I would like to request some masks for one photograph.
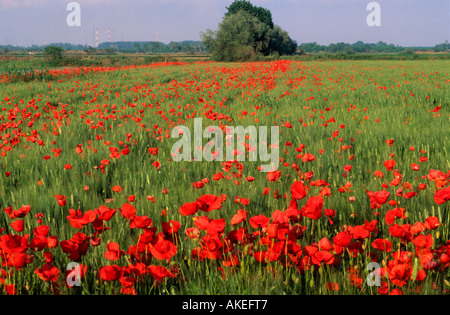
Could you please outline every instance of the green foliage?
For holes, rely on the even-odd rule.
[[[211,54],[213,59],[217,61],[244,61],[260,59],[262,56],[277,55],[288,55],[293,54],[296,50],[297,44],[289,36],[287,32],[283,30],[278,26],[268,22],[268,19],[260,18],[270,16],[271,22],[271,16],[270,11],[252,6],[248,1],[236,1],[228,8],[228,12],[215,33],[209,29],[205,32],[201,33],[202,43]]]
[[[144,64],[160,63],[167,62],[172,62],[174,61],[172,57],[168,56],[160,55],[154,55],[152,56],[145,56],[144,59]]]
[[[436,52],[445,52],[449,50],[450,48],[450,46],[447,40],[445,43],[439,44],[437,45],[432,49]]]
[[[289,37],[288,33],[279,27],[280,26],[275,25],[273,29],[272,34],[270,45],[270,48],[272,52],[276,52],[280,55],[291,55],[295,53],[297,48],[297,43]]]
[[[3,46],[1,51],[2,51],[3,54],[8,54],[10,52],[10,48],[7,46]]]
[[[323,45],[320,45],[315,42],[309,43],[303,43],[298,46],[300,50],[306,53],[319,53],[323,52],[336,53],[354,54],[367,53],[405,53],[405,49],[413,53],[419,51],[439,51],[437,52],[446,51],[445,44],[438,45],[434,48],[418,47],[403,47],[396,45],[392,44],[388,44],[384,42],[380,41],[376,43],[365,43],[361,41],[356,41],[358,42],[352,44],[340,42],[336,43],[332,43],[327,46]]]
[[[217,32],[208,31],[202,34],[202,38],[205,45],[211,52],[213,59],[220,61],[232,61],[249,60],[259,54],[268,54],[269,50],[270,40],[269,34],[271,28],[261,22],[255,17],[245,11],[241,11],[227,17],[219,24],[219,28]]]
[[[43,54],[45,59],[50,65],[54,66],[59,65],[62,63],[64,56],[64,50],[62,47],[58,46],[48,46],[44,48]]]
[[[226,18],[241,11],[244,11],[257,18],[261,22],[266,25],[273,29],[274,25],[271,12],[267,9],[261,7],[257,7],[253,5],[248,1],[244,0],[236,0],[228,7],[226,12],[225,17]]]
[[[90,46],[89,46],[83,51],[86,52],[88,54],[93,54],[97,52],[98,51],[94,48]]]

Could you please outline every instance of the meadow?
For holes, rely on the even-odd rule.
[[[84,67],[50,70],[27,75],[2,73],[0,79],[0,293],[23,295],[177,294],[321,295],[332,294],[347,295],[449,294],[450,245],[449,238],[450,208],[450,60],[360,60],[294,61],[248,62],[250,63],[172,62],[145,65]],[[204,126],[215,126],[225,131],[228,126],[279,126],[279,144],[279,168],[270,173],[259,172],[260,161],[249,161],[250,145],[232,161],[174,161],[170,150],[176,141],[171,136],[172,130],[181,124],[192,128],[194,118],[202,118]]]

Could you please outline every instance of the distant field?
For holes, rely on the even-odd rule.
[[[162,54],[158,55],[142,54],[124,54],[120,53],[114,54],[88,54],[80,52],[66,52],[65,57],[66,57],[61,66],[116,66],[139,65],[149,63],[174,61],[179,62],[187,62],[204,61],[210,57],[206,54],[186,54],[182,53],[176,54]],[[41,68],[45,68],[50,67],[43,58],[42,53],[26,54],[20,54],[0,55],[0,72],[5,68],[11,67],[22,68],[32,67]]]
[[[37,73],[27,77],[5,71],[0,77],[0,290],[2,294],[290,294],[448,294],[450,287],[450,184],[450,60],[351,60],[281,61],[241,63],[189,62],[204,57],[186,56],[146,65],[143,56],[91,56],[99,59],[111,58],[110,64]],[[174,161],[172,130],[182,124],[194,132],[194,118],[202,118],[203,128],[214,126],[225,133],[230,126],[279,127],[279,143],[268,150],[279,150],[279,167],[268,174],[257,169],[264,161],[250,161],[251,146],[247,136],[243,152],[234,151],[235,161]],[[21,57],[12,62],[1,56],[3,68],[41,68],[35,58]],[[200,149],[205,149],[208,140],[204,139]],[[192,156],[197,148],[192,142]]]
[[[87,54],[80,51],[66,51],[65,58],[61,67],[94,66],[120,66],[139,65],[164,62],[184,62],[188,63],[202,61],[208,61],[211,57],[206,53],[191,53],[145,54],[117,53],[115,54],[105,54],[101,53],[91,54]],[[376,53],[348,54],[338,53],[334,54],[328,53],[314,53],[303,55],[285,56],[284,59],[296,61],[337,60],[450,60],[450,54],[446,53],[423,52],[418,51],[414,54],[392,53]],[[0,73],[11,67],[18,68],[48,68],[49,66],[44,59],[41,52],[31,53],[17,53],[13,53],[0,55]],[[263,61],[274,61],[279,58],[268,56]]]

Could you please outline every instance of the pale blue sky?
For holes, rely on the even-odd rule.
[[[99,42],[107,41],[108,26],[111,30],[111,40],[120,41],[157,41],[157,31],[161,42],[189,40],[200,40],[200,32],[209,28],[215,30],[233,0],[77,0],[81,7],[81,27],[69,27],[66,23],[66,17],[70,12],[65,9],[70,0],[0,0],[0,44],[23,45],[41,44],[55,42],[66,42],[91,45],[95,43],[95,28],[99,29]],[[265,7],[272,12],[274,23],[286,30],[297,43],[314,42],[325,45],[340,42],[353,43],[359,40],[370,44],[380,41],[403,46],[432,46],[450,40],[450,0],[377,0],[381,7],[381,27],[368,27],[366,19],[370,12],[365,9],[371,0],[252,0],[253,5]]]

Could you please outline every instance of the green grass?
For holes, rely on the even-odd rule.
[[[68,209],[93,210],[103,205],[119,210],[130,195],[135,195],[137,214],[149,216],[160,233],[162,221],[178,220],[181,224],[179,250],[169,263],[153,259],[152,264],[179,268],[178,278],[164,280],[158,287],[149,276],[134,286],[139,294],[374,294],[378,288],[368,286],[366,266],[371,261],[365,254],[352,257],[345,251],[338,266],[316,266],[302,273],[294,268],[284,268],[280,262],[258,263],[252,255],[243,255],[236,267],[225,267],[226,281],[217,269],[223,262],[213,260],[197,261],[192,256],[192,251],[200,241],[188,239],[183,231],[193,225],[192,217],[182,217],[177,210],[185,203],[192,202],[204,194],[228,195],[220,210],[196,214],[226,220],[226,233],[233,229],[230,220],[242,206],[234,202],[235,195],[249,199],[248,218],[261,214],[270,217],[275,210],[284,210],[288,207],[291,184],[305,173],[314,172],[311,181],[322,179],[329,183],[333,196],[325,198],[324,209],[334,209],[337,213],[332,226],[324,216],[316,221],[304,218],[301,224],[307,227],[304,237],[297,243],[304,248],[327,237],[331,240],[346,225],[354,226],[377,219],[381,238],[390,238],[395,252],[400,242],[389,234],[384,214],[393,207],[386,204],[377,210],[372,209],[365,190],[378,191],[394,177],[382,164],[393,153],[397,168],[414,189],[422,182],[428,186],[414,198],[406,200],[395,195],[397,187],[389,186],[390,200],[396,200],[408,213],[408,218],[395,222],[413,224],[433,215],[446,225],[431,233],[437,247],[449,239],[450,203],[437,205],[433,198],[435,191],[434,183],[423,177],[432,169],[446,173],[449,168],[450,140],[448,130],[450,119],[449,61],[353,61],[293,62],[285,73],[271,69],[272,63],[236,64],[207,63],[153,68],[145,67],[75,76],[20,78],[2,86],[0,94],[0,123],[8,122],[8,111],[18,108],[16,122],[22,121],[18,128],[0,128],[1,141],[12,138],[20,128],[20,142],[0,158],[0,208],[30,206],[32,210],[26,218],[24,232],[16,233],[10,226],[11,220],[3,210],[0,216],[0,227],[5,229],[4,234],[32,234],[37,224],[34,215],[41,211],[44,215],[43,223],[50,227],[50,235],[57,235],[59,241],[68,240],[78,231],[68,224]],[[186,118],[196,110],[204,125],[280,126],[281,179],[274,183],[267,181],[266,174],[257,172],[257,163],[245,161],[239,185],[234,184],[235,178],[212,181],[212,175],[223,171],[221,162],[169,162],[171,147],[176,140],[166,137],[175,125],[185,125],[193,129],[192,119]],[[62,294],[119,294],[120,282],[107,283],[97,278],[100,266],[115,264],[126,267],[132,259],[126,255],[118,262],[110,262],[103,256],[108,242],[117,242],[124,251],[137,242],[140,232],[129,228],[126,220],[117,213],[106,225],[112,229],[102,233],[99,247],[90,246],[81,263],[89,267],[81,288],[65,288],[63,273],[70,260],[60,247],[50,250],[60,271],[59,289]],[[43,265],[42,252],[29,252],[36,256],[27,267],[14,272],[5,282],[15,284],[19,294],[51,294],[50,285],[37,277],[33,272]],[[448,268],[441,272],[429,271],[421,287],[421,294],[436,294],[432,282],[444,291],[449,277]],[[359,266],[363,289],[350,285],[348,267]],[[303,152],[313,154],[316,159],[312,162],[303,163],[294,149],[305,144]],[[110,146],[123,150],[126,143],[131,152],[116,159],[110,159]],[[235,247],[239,252],[263,247],[256,242]],[[228,116],[230,121],[209,119],[203,115],[212,112]],[[25,141],[35,129],[44,145]],[[209,182],[199,190],[193,189],[192,183],[209,177]],[[338,282],[340,291],[326,291],[324,283]],[[60,208],[54,195],[66,195],[67,205]],[[337,190],[348,181],[352,183],[351,192],[341,193]],[[418,285],[411,281],[401,290],[408,294]],[[371,246],[373,238],[362,241],[365,249],[377,252]],[[149,147],[159,147],[159,156],[149,156]],[[321,188],[311,186],[308,196],[318,195]],[[111,161],[103,173],[99,168],[103,159]],[[385,178],[373,178],[374,170],[383,170]],[[94,231],[89,224],[81,232],[91,235]],[[345,165],[353,165],[347,177],[343,177]],[[124,191],[116,194],[111,188],[119,184]],[[420,172],[412,171],[411,163],[420,164]],[[40,117],[28,128],[27,123],[39,113]],[[80,143],[84,151],[81,155],[74,152]],[[162,164],[158,171],[152,164],[156,159]],[[408,243],[404,249],[414,252],[414,244]],[[379,258],[390,260],[390,255],[377,253]],[[60,157],[55,157],[52,148],[61,150]],[[431,112],[437,105],[442,107],[439,114]],[[265,186],[270,188],[269,195],[261,195]],[[254,183],[243,180],[250,175],[255,177]],[[247,226],[250,233],[255,230],[246,222],[238,226]],[[387,139],[395,139],[392,147],[386,144]],[[421,156],[426,156],[429,161],[418,163]],[[283,126],[288,120],[292,125],[291,130]],[[348,151],[342,150],[342,145],[352,146]],[[291,167],[292,162],[298,165],[298,172]],[[64,168],[67,163],[73,165],[70,171]],[[282,198],[273,198],[276,189]],[[333,137],[334,130],[340,130],[338,137]],[[146,196],[155,196],[154,204]],[[349,196],[354,196],[356,200],[349,203]],[[168,216],[160,216],[165,208]],[[289,140],[293,147],[284,146]],[[8,143],[3,142],[2,152]]]

